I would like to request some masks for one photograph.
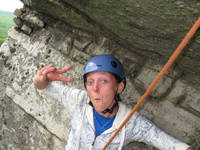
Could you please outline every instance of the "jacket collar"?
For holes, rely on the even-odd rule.
[[[103,133],[107,133],[112,132],[115,130],[119,128],[121,124],[124,120],[131,110],[124,104],[120,102],[119,103],[119,108],[114,121],[113,124],[114,125]],[[92,107],[88,104],[87,108],[86,109],[86,115],[89,122],[93,129],[94,129],[93,114],[93,107]]]

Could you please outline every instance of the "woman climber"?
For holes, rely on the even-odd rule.
[[[37,89],[45,89],[57,100],[65,106],[71,116],[71,130],[65,150],[101,150],[113,134],[119,127],[131,110],[125,105],[121,101],[120,95],[126,87],[126,79],[123,67],[119,60],[113,56],[108,54],[98,55],[89,59],[84,68],[83,76],[84,82],[85,90],[78,89],[61,84],[61,82],[55,82],[53,81],[72,82],[73,80],[69,78],[64,78],[59,75],[68,71],[72,68],[71,65],[60,70],[56,69],[53,65],[49,65],[42,68],[35,76],[33,81]],[[109,146],[108,150],[121,150],[123,146],[133,141],[143,142],[162,150],[194,150],[188,145],[178,140],[167,134],[158,128],[151,122],[136,112],[135,115],[128,121],[126,125]]]

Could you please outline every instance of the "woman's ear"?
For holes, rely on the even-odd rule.
[[[124,83],[125,82],[121,82],[118,84],[117,93],[119,94],[123,91],[125,86]]]

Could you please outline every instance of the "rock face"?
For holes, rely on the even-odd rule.
[[[182,0],[176,1],[150,1],[146,0],[142,1],[113,1],[59,0],[21,0],[25,4],[24,8],[15,11],[16,18],[14,20],[17,26],[9,30],[8,36],[8,40],[1,45],[0,52],[0,74],[1,78],[0,83],[0,117],[2,121],[0,123],[0,149],[13,149],[17,150],[38,149],[57,149],[64,149],[70,129],[69,119],[67,111],[64,107],[43,93],[45,92],[36,90],[32,83],[32,79],[38,70],[42,67],[48,64],[53,64],[59,68],[69,65],[73,65],[74,69],[64,75],[73,78],[77,81],[69,84],[78,88],[83,88],[81,75],[83,66],[87,59],[97,54],[108,53],[113,54],[121,60],[125,67],[127,78],[127,87],[123,95],[123,101],[132,108],[143,94],[157,74],[161,69],[169,56],[179,43],[198,17],[200,10],[200,2],[196,0],[186,1]],[[188,46],[185,48],[183,53],[160,82],[140,109],[141,113],[148,118],[163,130],[175,137],[193,146],[197,149],[200,149],[200,79],[200,61],[199,56],[200,32],[198,31]],[[132,143],[123,148],[126,150],[144,149],[149,150],[155,149],[142,143]]]

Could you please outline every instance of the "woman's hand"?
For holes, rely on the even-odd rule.
[[[191,147],[190,147],[185,150],[195,150]]]
[[[48,83],[52,81],[56,81],[69,82],[73,81],[72,79],[68,78],[64,78],[60,76],[61,74],[66,72],[72,68],[72,66],[68,66],[63,68],[64,69],[57,70],[53,65],[50,65],[43,67],[36,75],[33,80],[34,85],[39,89],[43,89],[47,87]]]

